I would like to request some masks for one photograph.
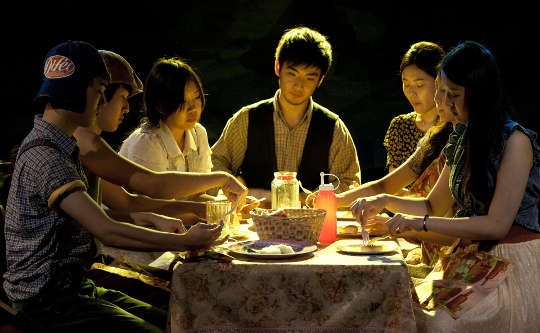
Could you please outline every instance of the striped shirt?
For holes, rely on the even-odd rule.
[[[273,116],[276,157],[278,171],[290,171],[297,172],[301,161],[305,142],[309,128],[313,109],[312,99],[310,99],[307,110],[300,122],[292,128],[288,126],[278,102],[279,89],[274,96],[274,112]],[[234,114],[228,121],[219,139],[212,147],[212,155],[213,171],[225,171],[236,175],[243,161],[247,148],[247,140],[249,116],[249,109],[244,108]],[[335,126],[328,158],[330,172],[340,178],[340,185],[336,192],[341,192],[347,190],[349,185],[355,181],[360,183],[360,168],[356,149],[352,138],[347,128],[341,119],[337,119]]]
[[[87,265],[95,254],[95,245],[92,235],[57,207],[65,194],[74,190],[86,190],[87,182],[79,160],[79,151],[75,140],[65,135],[60,129],[36,116],[34,120],[34,127],[23,142],[16,162],[6,209],[5,233],[6,243],[7,271],[4,276],[4,288],[9,298],[15,302],[26,301],[38,295],[54,282],[53,277],[61,267],[72,264]],[[40,145],[23,151],[25,144],[36,139],[45,139],[55,147]]]

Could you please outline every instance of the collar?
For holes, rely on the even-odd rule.
[[[67,136],[64,132],[54,125],[42,119],[42,114],[34,116],[34,129],[38,132],[44,137],[51,139],[57,145],[60,150],[66,154],[71,156],[76,153],[78,153],[78,148],[76,140],[72,137]]]
[[[274,104],[274,109],[277,113],[279,118],[286,124],[287,124],[284,117],[283,112],[280,107],[279,101],[280,89],[278,89],[275,94],[274,97],[273,106]],[[306,121],[310,119],[312,114],[313,108],[313,104],[312,97],[310,97],[307,107],[307,109],[297,126],[301,125],[302,124]]]
[[[197,151],[198,149],[195,137],[196,132],[195,129],[197,125],[196,124],[194,128],[187,131],[185,131],[184,146],[184,151],[187,155],[190,151]]]
[[[187,154],[190,151],[197,151],[197,145],[194,137],[194,133],[195,129],[185,131],[184,144],[184,154],[180,149],[172,133],[167,125],[162,121],[160,121],[158,131],[159,135],[162,139],[165,146],[166,151],[169,156],[174,157]]]

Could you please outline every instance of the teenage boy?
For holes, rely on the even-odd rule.
[[[145,226],[151,225],[159,230],[172,232],[182,227],[175,219],[162,218],[150,212],[181,218],[184,224],[191,225],[200,221],[199,217],[205,217],[205,202],[189,202],[173,200],[155,199],[144,195],[128,193],[122,186],[103,180],[88,169],[87,175],[90,186],[88,193],[99,203],[103,202],[107,208],[107,212],[111,217],[124,220],[130,220],[138,225]],[[143,92],[143,84],[129,63],[119,54],[105,50],[99,50],[110,74],[111,80],[105,91],[106,103],[97,114],[96,121],[87,128],[78,128],[73,135],[83,146],[86,136],[78,134],[86,130],[90,130],[98,136],[103,132],[115,132],[130,108],[128,99]]]
[[[221,231],[221,226],[197,224],[184,234],[167,233],[116,221],[107,216],[86,191],[88,184],[79,159],[79,152],[73,134],[77,127],[87,127],[91,125],[104,101],[104,92],[109,80],[109,74],[98,51],[90,44],[79,41],[66,41],[50,50],[44,62],[43,83],[36,101],[44,105],[43,114],[35,117],[34,126],[19,148],[6,209],[5,228],[7,271],[4,275],[4,289],[28,330],[61,331],[110,331],[160,332],[166,325],[166,312],[119,292],[98,287],[85,275],[96,253],[95,237],[105,244],[119,247],[150,251],[181,250],[214,244]]]
[[[340,192],[345,190],[355,181],[360,183],[360,168],[354,143],[347,128],[338,116],[312,100],[313,93],[322,83],[332,63],[332,48],[325,36],[314,30],[304,27],[298,27],[285,32],[277,47],[275,55],[275,73],[278,78],[279,88],[273,97],[242,108],[229,119],[220,137],[212,148],[212,156],[213,170],[226,171],[236,176],[250,189],[250,194],[257,197],[264,196],[270,199],[268,191],[275,171],[295,171],[304,188],[315,190],[320,183],[320,172],[331,173],[339,177],[340,184],[336,191]]]

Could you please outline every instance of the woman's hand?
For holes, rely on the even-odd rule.
[[[364,198],[359,198],[353,201],[350,207],[351,211],[356,218],[357,221],[361,223],[361,225],[365,226],[368,219],[373,217],[385,208],[386,200],[383,194],[375,196]]]
[[[146,227],[153,227],[159,231],[175,233],[185,233],[186,229],[181,219],[171,217],[157,214],[149,212],[134,212],[129,214],[135,225]]]
[[[388,229],[386,223],[390,218],[391,217],[380,215],[375,215],[375,216],[367,220],[365,225],[366,231],[367,229],[370,234],[372,233],[376,235],[383,235],[388,234]]]
[[[404,214],[400,214],[396,214],[386,222],[386,225],[390,234],[394,236],[394,235],[398,235],[410,231],[418,231],[422,230],[423,222],[422,218]]]

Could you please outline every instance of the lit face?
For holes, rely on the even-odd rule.
[[[106,102],[104,92],[108,83],[104,78],[98,76],[93,79],[91,83],[88,87],[86,93],[86,99],[85,110],[79,118],[79,126],[86,127],[93,125],[95,122],[97,114],[102,108]]]
[[[445,115],[452,118],[452,123],[461,123],[466,124],[468,121],[468,110],[465,101],[465,88],[452,82],[442,73],[437,76],[436,83],[437,87],[435,95],[435,102],[439,111],[441,116]]]
[[[275,66],[275,74],[279,77],[280,97],[287,103],[295,106],[307,103],[317,87],[319,86],[323,79],[321,71],[317,66],[293,65],[288,62],[284,62],[281,69],[279,63],[276,59]]]
[[[402,76],[402,85],[403,91],[407,99],[417,114],[423,114],[435,108],[434,100],[435,88],[434,78],[424,71],[420,69],[415,65],[409,65],[403,69],[401,76]]]
[[[99,113],[96,120],[98,128],[104,131],[108,132],[112,132],[116,131],[119,125],[122,121],[125,114],[129,112],[129,105],[128,101],[129,91],[121,84],[116,90],[113,96],[102,109]]]
[[[202,112],[202,96],[201,92],[198,88],[197,84],[189,80],[184,89],[184,104],[178,108],[177,111],[169,115],[165,121],[169,128],[172,129],[188,130],[192,129],[199,120]]]

